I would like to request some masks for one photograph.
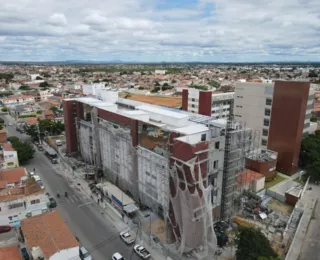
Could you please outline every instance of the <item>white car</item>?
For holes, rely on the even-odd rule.
[[[120,235],[121,239],[127,244],[129,245],[133,243],[134,243],[135,239],[130,233],[131,232],[121,232]]]
[[[60,140],[55,140],[55,144],[58,146],[61,146],[62,145],[62,141]]]
[[[115,253],[114,255],[113,253],[112,260],[125,260],[125,259],[121,254],[117,253]]]
[[[134,250],[141,258],[146,259],[148,259],[150,257],[150,253],[142,246],[140,245],[136,245],[134,246]]]
[[[10,122],[7,124],[10,126],[14,125]]]

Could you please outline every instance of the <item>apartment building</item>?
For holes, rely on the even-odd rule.
[[[261,147],[269,149],[278,153],[277,164],[277,170],[287,174],[293,174],[297,169],[301,141],[303,136],[311,132],[312,123],[310,123],[311,113],[313,107],[314,91],[310,87],[310,83],[306,81],[279,81],[271,83],[237,83],[235,87],[234,116],[235,120],[256,131],[261,143]]]
[[[222,132],[212,127],[207,123],[213,118],[206,116],[193,114],[188,112],[122,99],[115,100],[109,102],[87,97],[68,99],[63,101],[67,148],[67,152],[79,152],[87,163],[94,164],[103,172],[106,179],[120,188],[132,197],[138,203],[150,207],[154,212],[163,217],[166,224],[166,229],[173,233],[171,238],[180,243],[179,253],[189,252],[194,249],[205,250],[207,255],[211,255],[216,248],[216,239],[213,229],[214,220],[219,220],[222,189],[222,176],[225,138]]]
[[[33,96],[29,95],[19,95],[15,96],[11,96],[4,98],[0,99],[0,100],[3,104],[4,105],[24,104],[29,103],[33,103],[35,102],[35,98]]]
[[[183,89],[182,96],[182,109],[190,112],[209,116],[213,116],[217,118],[228,118],[230,109],[231,105],[232,106],[231,102],[234,97],[234,92],[224,93],[215,93],[211,91],[206,91],[190,88],[188,89]]]

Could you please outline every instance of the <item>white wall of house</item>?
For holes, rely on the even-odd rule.
[[[79,247],[72,247],[74,248],[65,249],[61,250],[50,257],[49,260],[71,260],[69,259],[76,260],[80,260],[79,253]]]
[[[47,202],[48,204],[48,199],[46,195],[42,193],[36,194],[22,197],[8,201],[0,201],[0,209],[1,207],[0,216],[0,225],[14,225],[14,223],[24,219],[27,217],[27,213],[30,213],[30,216],[33,216],[41,214],[48,209]],[[10,208],[10,205],[20,205],[14,208]],[[39,201],[39,203],[34,203]]]

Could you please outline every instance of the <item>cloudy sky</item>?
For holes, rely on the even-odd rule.
[[[205,61],[214,62],[243,61],[320,61],[320,0],[131,0],[0,0],[0,60],[46,61],[69,60],[112,60],[156,62],[167,61]]]

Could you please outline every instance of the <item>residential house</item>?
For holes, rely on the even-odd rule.
[[[1,129],[0,132],[0,144],[6,143],[7,141],[7,133],[5,129]]]
[[[10,143],[4,143],[2,146],[2,155],[3,159],[2,166],[3,169],[11,169],[19,167],[19,162],[17,153]]]
[[[16,246],[10,246],[8,247],[1,247],[0,250],[0,259],[3,260],[7,259],[10,260],[22,260],[19,248]]]
[[[43,111],[42,116],[41,114],[41,119],[44,119],[42,120],[46,119],[55,120],[54,114],[53,112],[49,110],[50,111]]]
[[[14,95],[4,98],[0,99],[0,100],[5,106],[9,105],[20,104],[33,103],[35,102],[35,98],[33,96],[29,95]]]
[[[25,118],[24,120],[27,126],[36,125],[39,123],[37,118],[33,117],[27,117],[29,118]]]
[[[29,178],[26,176],[22,177],[19,182],[14,186],[9,187],[9,182],[12,182],[9,175],[5,175],[0,181],[1,186],[5,181],[7,176],[7,188],[1,190],[0,193],[0,225],[20,226],[20,221],[28,217],[35,216],[43,213],[48,211],[48,198],[44,192],[34,178]]]
[[[43,257],[48,260],[62,260],[79,259],[79,243],[74,236],[68,227],[65,223],[60,214],[56,210],[48,213],[26,219],[22,221],[21,229],[25,239],[26,246],[29,252],[33,255],[33,250],[40,248],[43,254]]]
[[[0,187],[5,188],[14,187],[20,183],[22,178],[27,177],[27,172],[25,168],[20,167],[20,168],[11,169],[1,170],[0,173]]]

